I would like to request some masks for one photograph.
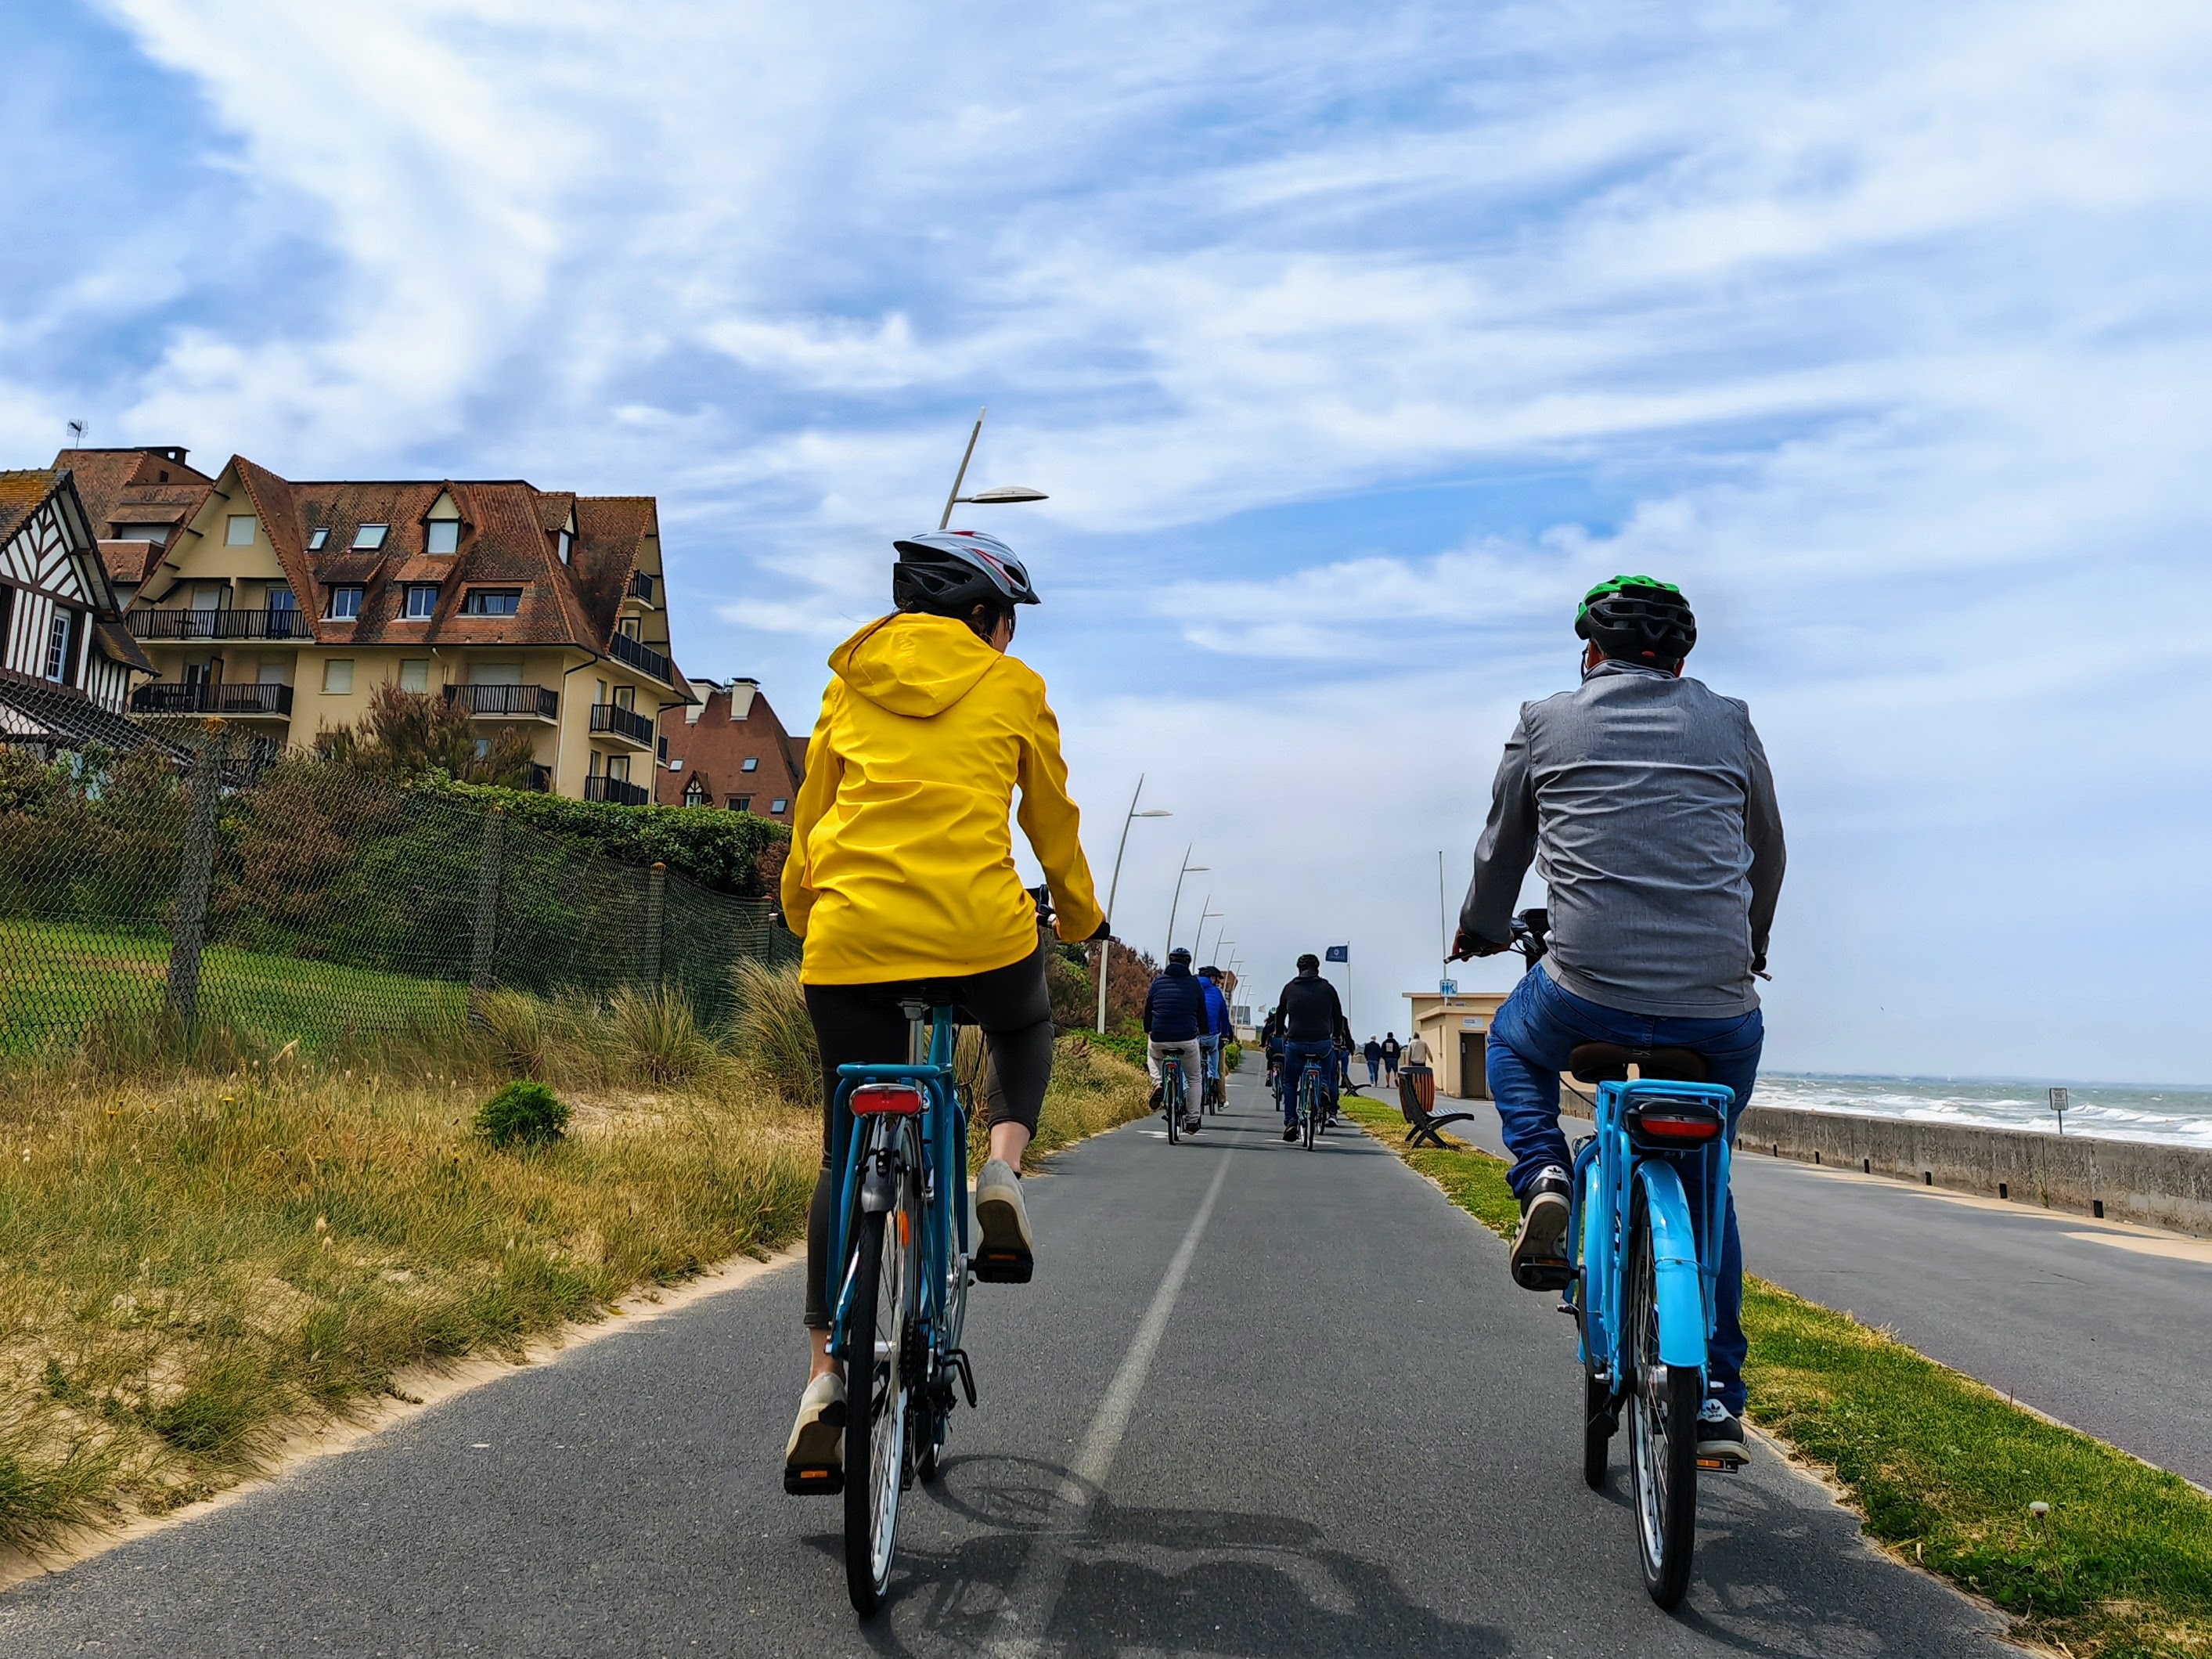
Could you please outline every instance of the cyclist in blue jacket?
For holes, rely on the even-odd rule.
[[[1221,1059],[1231,1030],[1228,1000],[1221,986],[1222,970],[1211,963],[1198,969],[1212,1028],[1212,1034],[1200,1039],[1206,1077],[1218,1087],[1222,1079]]]
[[[1752,1092],[1763,1044],[1763,1019],[1753,980],[1762,974],[1786,855],[1768,760],[1743,702],[1718,696],[1680,671],[1698,637],[1694,616],[1677,587],[1642,576],[1618,576],[1589,590],[1577,614],[1577,634],[1587,642],[1579,687],[1524,706],[1500,763],[1453,955],[1492,956],[1509,947],[1511,911],[1532,860],[1548,886],[1549,951],[1494,1016],[1486,1048],[1488,1080],[1514,1165],[1508,1177],[1523,1211],[1510,1257],[1516,1279],[1532,1290],[1557,1290],[1569,1214],[1571,1155],[1559,1125],[1560,1081],[1572,1048],[1587,1041],[1691,1049],[1705,1058],[1710,1080],[1734,1091],[1729,1138]],[[1716,1327],[1708,1361],[1711,1392],[1698,1424],[1700,1455],[1744,1461],[1741,1246],[1732,1197],[1724,1218]]]
[[[1177,1057],[1185,1081],[1183,1129],[1189,1133],[1200,1130],[1198,1088],[1203,1074],[1200,1041],[1213,1031],[1202,981],[1191,973],[1189,950],[1177,946],[1170,951],[1166,970],[1155,978],[1147,991],[1141,1023],[1148,1038],[1148,1066],[1154,1085],[1152,1104],[1157,1110],[1163,1103],[1163,1059],[1171,1054]]]

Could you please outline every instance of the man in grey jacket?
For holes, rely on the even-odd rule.
[[[1739,1115],[1751,1095],[1764,1036],[1753,976],[1761,974],[1784,865],[1784,839],[1769,766],[1746,706],[1680,674],[1696,637],[1695,617],[1677,588],[1644,576],[1619,576],[1589,591],[1577,613],[1577,633],[1588,641],[1579,688],[1524,707],[1500,764],[1453,954],[1487,956],[1507,948],[1513,907],[1532,859],[1548,888],[1549,951],[1498,1011],[1486,1044],[1488,1079],[1514,1164],[1509,1179],[1523,1210],[1510,1261],[1516,1281],[1534,1291],[1564,1287],[1571,1158],[1559,1125],[1560,1078],[1574,1047],[1587,1041],[1691,1050],[1704,1057],[1711,1081],[1731,1088]],[[1700,1423],[1700,1451],[1742,1461],[1741,1251],[1732,1200],[1726,1212],[1709,1400]]]

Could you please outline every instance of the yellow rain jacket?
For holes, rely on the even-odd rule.
[[[813,984],[850,984],[973,974],[1013,964],[1036,949],[1036,912],[1015,869],[1008,818],[1015,787],[1022,793],[1018,819],[1052,888],[1062,939],[1085,940],[1103,921],[1079,836],[1079,812],[1068,795],[1057,726],[1041,676],[1019,659],[1000,653],[957,619],[899,613],[870,623],[830,654],[831,679],[810,743],[781,889],[787,924],[805,940],[801,979]]]

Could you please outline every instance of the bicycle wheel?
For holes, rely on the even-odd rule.
[[[1304,1149],[1312,1151],[1316,1145],[1322,1108],[1321,1091],[1310,1065],[1301,1079],[1299,1093]]]
[[[1184,1103],[1180,1068],[1169,1065],[1163,1071],[1163,1099],[1166,1110],[1168,1139],[1171,1146],[1179,1144]]]
[[[866,1618],[879,1608],[890,1577],[908,1439],[909,1398],[915,1378],[910,1374],[917,1282],[915,1270],[916,1220],[911,1178],[901,1180],[892,1209],[885,1212],[860,1212],[854,1218],[857,1234],[853,1302],[847,1333],[848,1416],[845,1439],[845,1555],[849,1599],[857,1613]]]
[[[1639,1186],[1634,1201],[1629,1239],[1626,1348],[1635,1370],[1628,1395],[1631,1507],[1637,1519],[1640,1558],[1648,1593],[1661,1607],[1670,1610],[1679,1604],[1687,1587],[1694,1545],[1697,1492],[1695,1467],[1697,1419],[1702,1403],[1703,1377],[1695,1368],[1668,1367],[1660,1358],[1655,1256],[1651,1230]]]

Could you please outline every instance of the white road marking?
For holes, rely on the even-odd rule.
[[[1069,1545],[1082,1534],[1140,1397],[1146,1380],[1236,1153],[1226,1152],[1111,1382],[1073,1462],[1054,1495],[1059,1512],[1040,1530],[998,1615],[994,1635],[984,1650],[990,1659],[1033,1659],[1042,1651],[1043,1638],[1064,1586],[1069,1565]]]

